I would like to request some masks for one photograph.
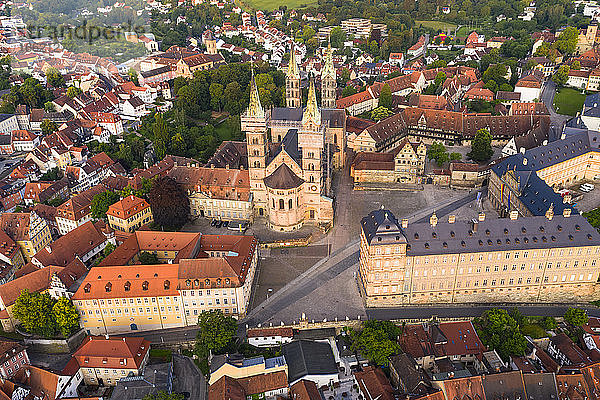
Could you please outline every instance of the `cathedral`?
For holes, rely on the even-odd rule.
[[[314,80],[310,79],[307,104],[302,108],[301,77],[293,46],[286,74],[286,107],[275,107],[265,111],[261,104],[255,80],[252,74],[249,107],[241,116],[241,128],[246,137],[249,176],[255,216],[266,218],[269,228],[278,231],[293,231],[306,224],[326,226],[333,224],[333,200],[331,196],[331,184],[332,170],[344,167],[346,140],[346,112],[342,109],[336,109],[336,74],[332,59],[331,47],[327,49],[321,75],[321,93],[322,107],[318,106]]]

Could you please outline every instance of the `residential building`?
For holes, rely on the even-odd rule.
[[[77,259],[84,263],[90,263],[110,242],[113,246],[116,244],[114,231],[103,222],[98,220],[95,224],[89,221],[47,245],[34,255],[31,261],[37,267],[42,268],[53,265],[65,266]]]
[[[389,210],[382,209],[372,212],[361,221],[361,243],[359,277],[360,292],[368,306],[411,304],[493,302],[545,302],[586,301],[594,296],[600,271],[597,260],[600,249],[600,235],[583,217],[566,212],[562,215],[554,215],[550,209],[546,216],[509,219],[486,219],[483,213],[474,221],[457,221],[453,215],[446,222],[439,221],[434,212],[428,223],[409,223],[404,219],[401,224]]]
[[[291,342],[293,338],[293,330],[289,327],[278,327],[274,328],[255,328],[247,330],[246,335],[248,339],[248,343],[256,347],[272,347],[279,346],[283,344]]]
[[[143,225],[150,224],[153,220],[152,212],[149,203],[143,199],[132,195],[126,197],[111,205],[106,213],[109,225],[118,233],[122,232],[127,233],[132,233]]]
[[[26,263],[37,253],[49,244],[52,240],[50,229],[46,221],[39,216],[34,212],[28,213],[5,213],[0,215],[0,230],[3,230],[20,248]]]
[[[0,284],[3,284],[12,279],[17,269],[22,268],[25,264],[21,249],[14,240],[3,231],[0,229]]]
[[[70,297],[77,286],[75,281],[84,276],[87,270],[83,264],[78,260],[64,266],[51,266],[46,268],[38,269],[30,264],[26,269],[27,274],[21,275],[10,281],[0,286],[0,322],[4,331],[13,332],[18,321],[14,316],[12,310],[15,302],[23,290],[27,290],[32,293],[40,292],[43,293],[47,292],[52,298]]]
[[[288,365],[288,381],[291,386],[302,380],[306,380],[314,382],[319,387],[326,386],[334,383],[339,382],[338,369],[331,346],[328,342],[324,342],[308,340],[297,340],[287,344],[282,347],[282,353]]]
[[[371,32],[372,24],[370,20],[365,18],[353,18],[341,21],[341,27],[347,35],[353,35],[356,37],[365,38],[369,39]]]
[[[30,362],[26,347],[17,342],[2,340],[0,342],[0,376],[4,379],[10,379],[23,367],[30,364]]]
[[[523,102],[535,102],[541,100],[542,82],[536,75],[532,74],[524,77],[519,80],[515,85],[514,91],[521,94],[520,100]]]
[[[551,337],[548,346],[547,352],[552,357],[562,366],[577,367],[581,367],[592,363],[592,361],[588,355],[582,350],[564,333],[557,334],[559,335]]]
[[[355,157],[350,167],[350,174],[353,178],[355,184],[362,183],[404,183],[413,184],[420,183],[421,177],[424,173],[425,167],[427,148],[423,142],[417,143],[412,143],[405,139],[393,150],[386,153],[364,152],[359,152]]]
[[[74,302],[80,313],[82,327],[92,334],[101,334],[179,327],[197,324],[198,316],[202,311],[218,309],[225,314],[238,317],[246,314],[258,259],[257,242],[252,236],[204,235],[197,233],[177,233],[146,231],[137,231],[120,246],[102,261],[99,267],[93,267],[73,298]],[[161,264],[149,268],[138,263],[141,252],[156,254]]]
[[[123,378],[142,375],[149,358],[150,342],[140,337],[118,337],[88,336],[73,354],[72,358],[66,368],[72,374],[76,371],[80,372],[86,385],[115,386],[119,380]]]
[[[231,357],[227,355],[221,355],[215,356],[211,362],[211,374],[209,384],[211,385],[217,382],[221,377],[226,376],[237,379],[246,378],[252,376],[270,374],[278,372],[284,372],[287,378],[288,368],[285,358],[281,356],[266,359],[261,356],[253,358],[242,358],[242,359]]]
[[[29,365],[19,369],[12,379],[6,381],[0,388],[0,396],[6,399],[32,399],[36,400],[41,399],[54,400],[79,398],[78,388],[82,381],[81,374],[67,375],[63,373],[56,373]]]
[[[102,185],[96,185],[78,194],[77,194],[59,206],[57,207],[56,220],[60,234],[64,235],[81,226],[92,219],[91,210],[91,202],[95,195],[105,192],[106,188]]]
[[[359,371],[353,373],[355,383],[357,386],[364,399],[395,400],[394,391],[388,379],[382,369],[374,366],[368,366]]]
[[[187,192],[190,203],[190,212],[193,217],[205,217],[222,220],[233,221],[251,221],[253,217],[253,205],[248,169],[236,169],[228,164],[224,168],[206,167],[182,166],[173,168],[167,175],[176,180]]]
[[[39,136],[30,131],[24,130],[14,130],[11,134],[11,140],[13,148],[15,152],[27,152],[31,151],[40,144]]]
[[[285,372],[278,372],[241,378],[236,379],[228,376],[224,376],[210,386],[208,390],[208,400],[235,399],[243,399],[252,398],[267,399],[276,398],[280,396],[287,396],[288,392],[287,377]]]

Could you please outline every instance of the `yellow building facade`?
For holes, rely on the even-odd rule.
[[[153,215],[149,203],[145,200],[132,195],[131,195],[110,206],[107,212],[107,216],[109,224],[115,230],[120,232],[131,233],[133,232],[142,226],[153,222]]]
[[[390,211],[382,209],[372,212],[362,220],[359,283],[366,306],[393,306],[405,304],[536,302],[565,302],[588,301],[596,297],[600,272],[598,264],[600,249],[600,235],[581,215],[555,215],[550,212],[543,216],[524,218],[486,220],[484,213],[475,221],[458,221],[452,216],[440,223],[434,213],[429,223],[409,224],[406,219],[399,223]]]

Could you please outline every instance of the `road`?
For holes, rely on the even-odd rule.
[[[176,378],[173,389],[174,393],[190,393],[189,400],[205,400],[206,396],[206,380],[191,358],[184,356],[173,354],[173,373]]]
[[[556,113],[553,106],[553,101],[556,90],[556,86],[554,82],[550,80],[545,82],[541,96],[541,101],[545,104],[547,108],[550,113],[551,123],[549,133],[549,141],[554,141],[559,139],[561,134],[563,130],[564,125],[571,117]]]
[[[123,336],[142,337],[152,343],[159,344],[175,344],[195,339],[198,331],[198,328],[194,326],[189,327],[165,329],[150,331],[137,331],[129,333],[119,334],[119,336]]]

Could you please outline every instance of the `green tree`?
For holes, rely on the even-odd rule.
[[[91,204],[91,209],[92,217],[97,220],[104,219],[106,218],[106,213],[111,205],[119,201],[120,197],[119,194],[111,191],[106,191],[101,193],[96,194],[92,199]]]
[[[79,329],[79,315],[71,300],[61,296],[56,302],[52,308],[52,313],[58,328],[64,337],[68,337]]]
[[[165,121],[162,113],[157,113],[152,127],[154,148],[156,155],[159,160],[161,160],[167,155],[170,140],[170,136],[168,127]]]
[[[462,159],[462,154],[455,152],[453,152],[449,154],[450,161],[458,161]]]
[[[479,130],[478,130],[475,136],[472,141],[471,147],[471,151],[467,155],[472,159],[480,162],[489,160],[493,154],[493,150],[491,146],[492,137],[488,129],[484,128]]]
[[[210,84],[209,89],[211,101],[211,108],[215,111],[221,111],[222,109],[224,89],[223,85],[218,83],[214,82]]]
[[[150,204],[155,223],[159,226],[169,228],[179,229],[187,222],[190,211],[190,207],[189,200],[185,192],[179,184],[172,178],[165,176],[153,180],[152,187],[148,195],[148,202]]]
[[[371,113],[371,119],[377,122],[389,117],[390,116],[394,114],[391,111],[385,107],[380,106],[380,107],[375,108]]]
[[[397,339],[401,333],[401,329],[390,321],[369,320],[363,323],[361,331],[350,331],[350,337],[352,342],[351,347],[353,350],[361,353],[371,362],[379,366],[388,365],[390,356],[398,353],[400,349]]]
[[[136,85],[139,85],[138,74],[138,72],[132,68],[130,68],[127,74],[132,82]]]
[[[350,85],[348,85],[342,89],[342,97],[345,97],[353,95],[357,93],[358,93],[357,89]]]
[[[481,318],[477,318],[474,322],[478,334],[484,345],[490,349],[495,349],[503,360],[508,360],[511,355],[523,355],[527,346],[527,342],[524,336],[520,331],[518,323],[509,314],[506,310],[494,308],[485,312]]]
[[[139,256],[139,260],[140,264],[145,265],[153,265],[160,264],[160,263],[156,254],[145,251],[141,252]]]
[[[583,325],[587,323],[589,318],[585,310],[578,308],[568,308],[564,315],[565,322],[571,325],[578,327]]]
[[[546,330],[553,330],[557,329],[558,326],[555,318],[548,316],[541,319],[540,325]]]
[[[569,71],[570,69],[568,65],[562,64],[559,68],[553,75],[551,79],[560,87],[564,86],[567,83]]]
[[[579,60],[574,60],[571,65],[570,69],[575,70],[579,70],[581,69],[581,65]]]
[[[57,167],[54,167],[43,174],[40,178],[41,181],[57,181],[61,179],[63,175],[61,170]]]
[[[56,110],[56,108],[53,102],[47,101],[49,102],[44,103],[44,110],[47,112],[55,112]]]
[[[67,90],[66,95],[72,99],[79,95],[83,92],[81,89],[74,86],[70,86]]]
[[[56,68],[52,67],[46,70],[46,76],[48,83],[54,87],[55,88],[59,88],[64,86],[65,82],[64,78],[60,72],[56,69]]]
[[[316,33],[316,32],[309,24],[305,24],[303,28],[302,37],[304,43],[308,42],[308,40],[314,37]]]
[[[439,142],[433,142],[427,151],[427,155],[429,160],[435,159],[437,165],[441,167],[450,160],[450,157],[447,150],[443,144]],[[457,153],[452,153],[455,154]]]
[[[53,307],[55,302],[48,293],[39,293],[37,292],[31,293],[25,288],[15,301],[12,311],[15,318],[19,320],[25,330],[31,333],[46,337],[50,337],[54,335],[57,329],[57,324],[53,317]]]
[[[588,212],[584,212],[582,215],[586,218],[591,225],[597,229],[600,230],[600,208],[595,209]]]
[[[388,110],[392,108],[392,94],[390,86],[386,82],[381,89],[380,94],[378,101],[378,107],[384,107]]]
[[[556,46],[557,50],[564,54],[570,55],[574,53],[576,49],[578,39],[579,31],[576,27],[569,26],[563,30],[561,34],[557,38],[554,44]]]
[[[164,391],[161,391],[155,394],[149,394],[143,397],[142,400],[184,400],[185,398],[184,394],[178,393],[172,393],[170,394]]]
[[[105,247],[103,250],[103,256],[105,257],[111,254],[116,248],[116,246],[109,242]]]
[[[55,122],[48,119],[43,119],[41,125],[41,131],[43,136],[45,136],[53,133],[57,131],[58,130],[58,126]]]
[[[330,38],[331,46],[339,49],[343,47],[346,39],[346,34],[344,30],[343,31],[341,27],[337,26],[331,30],[330,34]]]
[[[202,354],[208,354],[209,352],[218,353],[228,345],[233,339],[237,331],[237,324],[234,318],[225,315],[219,310],[203,311],[198,318],[198,324],[199,330],[197,336],[195,347]]]

